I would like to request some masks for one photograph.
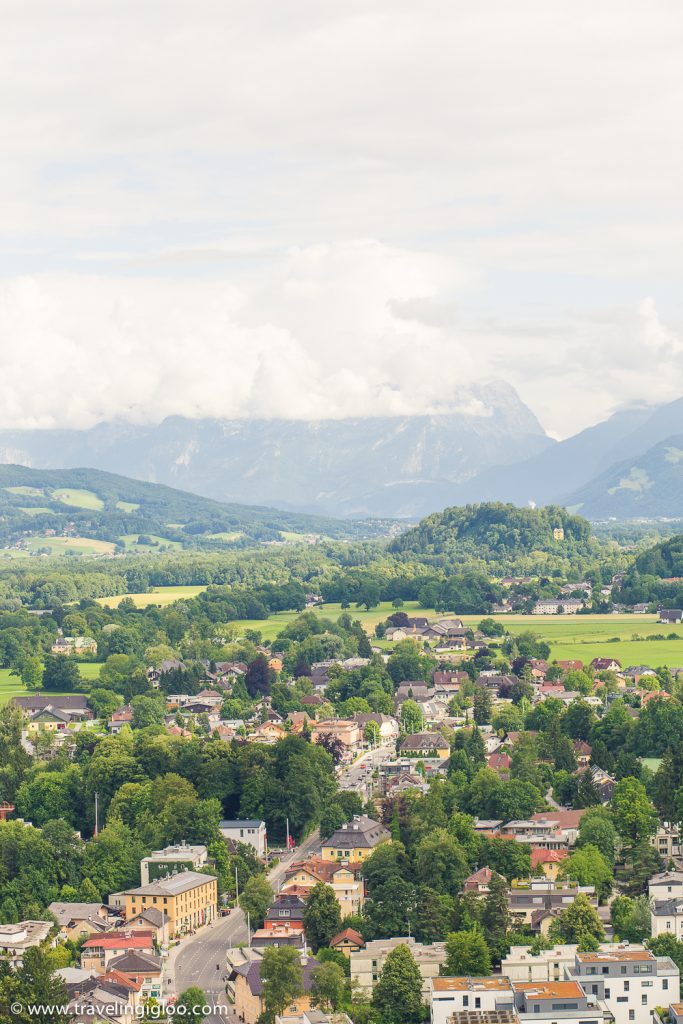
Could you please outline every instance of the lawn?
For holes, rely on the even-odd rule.
[[[139,553],[155,553],[162,547],[174,550],[178,550],[183,547],[180,543],[157,535],[145,534],[154,544],[138,544],[139,533],[130,535],[123,535],[120,539],[125,546],[126,550]]]
[[[104,606],[115,607],[125,598],[130,598],[137,607],[145,607],[154,605],[164,607],[178,600],[196,597],[200,593],[205,590],[206,586],[171,586],[156,588],[147,593],[123,594],[96,599],[98,603]]]
[[[86,662],[82,662],[78,664],[79,673],[84,680],[90,681],[99,679],[100,670],[103,664],[96,662],[92,663]]]
[[[35,516],[44,514],[48,514],[52,511],[46,507],[20,507],[20,511],[30,516]]]
[[[11,698],[28,694],[30,692],[24,686],[18,676],[12,676],[8,668],[0,668],[0,705],[7,703]],[[96,669],[98,674],[100,666],[95,664],[90,665],[80,664],[81,673],[84,668],[92,669]],[[84,678],[96,678],[98,675],[84,676]],[[52,691],[45,691],[46,694]]]
[[[207,539],[221,540],[227,542],[234,542],[238,540],[243,536],[243,532],[219,532],[206,535]]]
[[[77,489],[65,488],[53,492],[53,498],[60,501],[64,504],[74,507],[93,510],[102,510],[104,507],[104,503],[95,492],[83,489]]]

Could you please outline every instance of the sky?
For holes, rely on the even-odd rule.
[[[554,437],[569,436],[626,404],[669,401],[683,395],[683,144],[681,140],[683,9],[676,0],[296,0],[12,0],[4,7],[0,59],[0,427],[88,427],[110,418],[153,423],[168,415],[309,418],[429,413],[466,407],[471,383],[501,379],[512,385]]]

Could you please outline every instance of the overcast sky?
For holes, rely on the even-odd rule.
[[[683,141],[683,6],[676,0],[183,0],[11,0],[3,6],[0,54],[0,426],[87,426],[116,415],[142,423],[171,414],[315,417],[432,411],[462,404],[468,382],[501,378],[512,384],[550,432],[565,437],[629,402],[670,400],[683,394]]]

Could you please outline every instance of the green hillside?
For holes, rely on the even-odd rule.
[[[358,523],[255,507],[223,503],[164,486],[90,469],[38,470],[16,465],[0,465],[0,553],[12,558],[32,555],[109,555],[120,552],[145,554],[183,549],[225,550],[265,543],[311,541],[319,538],[352,539],[382,535],[383,523]]]

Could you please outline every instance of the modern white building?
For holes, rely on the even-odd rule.
[[[255,819],[235,819],[233,820],[222,820],[219,824],[219,830],[224,838],[235,843],[241,843],[252,846],[259,857],[265,858],[267,853],[266,822]]]
[[[678,968],[669,957],[657,957],[650,951],[641,946],[633,946],[626,949],[576,954],[574,966],[566,971],[567,980],[579,981],[587,995],[595,996],[611,1013],[616,1024],[628,1024],[633,1021],[643,1024],[650,1021],[657,1006],[668,1006],[671,1001],[678,999],[680,975]]]
[[[514,1011],[514,992],[510,980],[506,977],[436,977],[431,979],[429,988],[431,1024],[449,1024],[454,1014],[466,1012],[492,1013],[496,1011]]]
[[[586,992],[580,983],[574,980],[526,982],[514,982],[503,976],[484,977],[439,977],[432,980],[430,987],[430,1006],[431,1024],[486,1024],[545,1022],[549,1024],[608,1024],[612,1019],[608,1009],[594,997]]]
[[[430,981],[438,976],[440,967],[446,961],[445,942],[436,942],[428,945],[419,943],[412,937],[395,937],[387,939],[379,939],[368,942],[364,948],[349,954],[351,984],[356,983],[358,990],[371,997],[374,988],[381,975],[386,958],[398,945],[407,945],[420,971],[423,981],[423,996],[428,997]]]
[[[0,924],[0,957],[7,960],[13,968],[21,966],[26,949],[39,945],[48,937],[51,927],[51,923],[42,921],[24,921],[14,924]]]
[[[187,845],[183,843],[170,846],[154,852],[142,860],[140,865],[141,885],[146,885],[159,878],[182,871],[187,870],[198,872],[207,864],[207,847],[202,845]]]
[[[678,940],[683,940],[683,897],[679,896],[673,898],[658,900],[652,900],[650,905],[651,917],[651,933],[653,938],[666,934],[674,935]]]

